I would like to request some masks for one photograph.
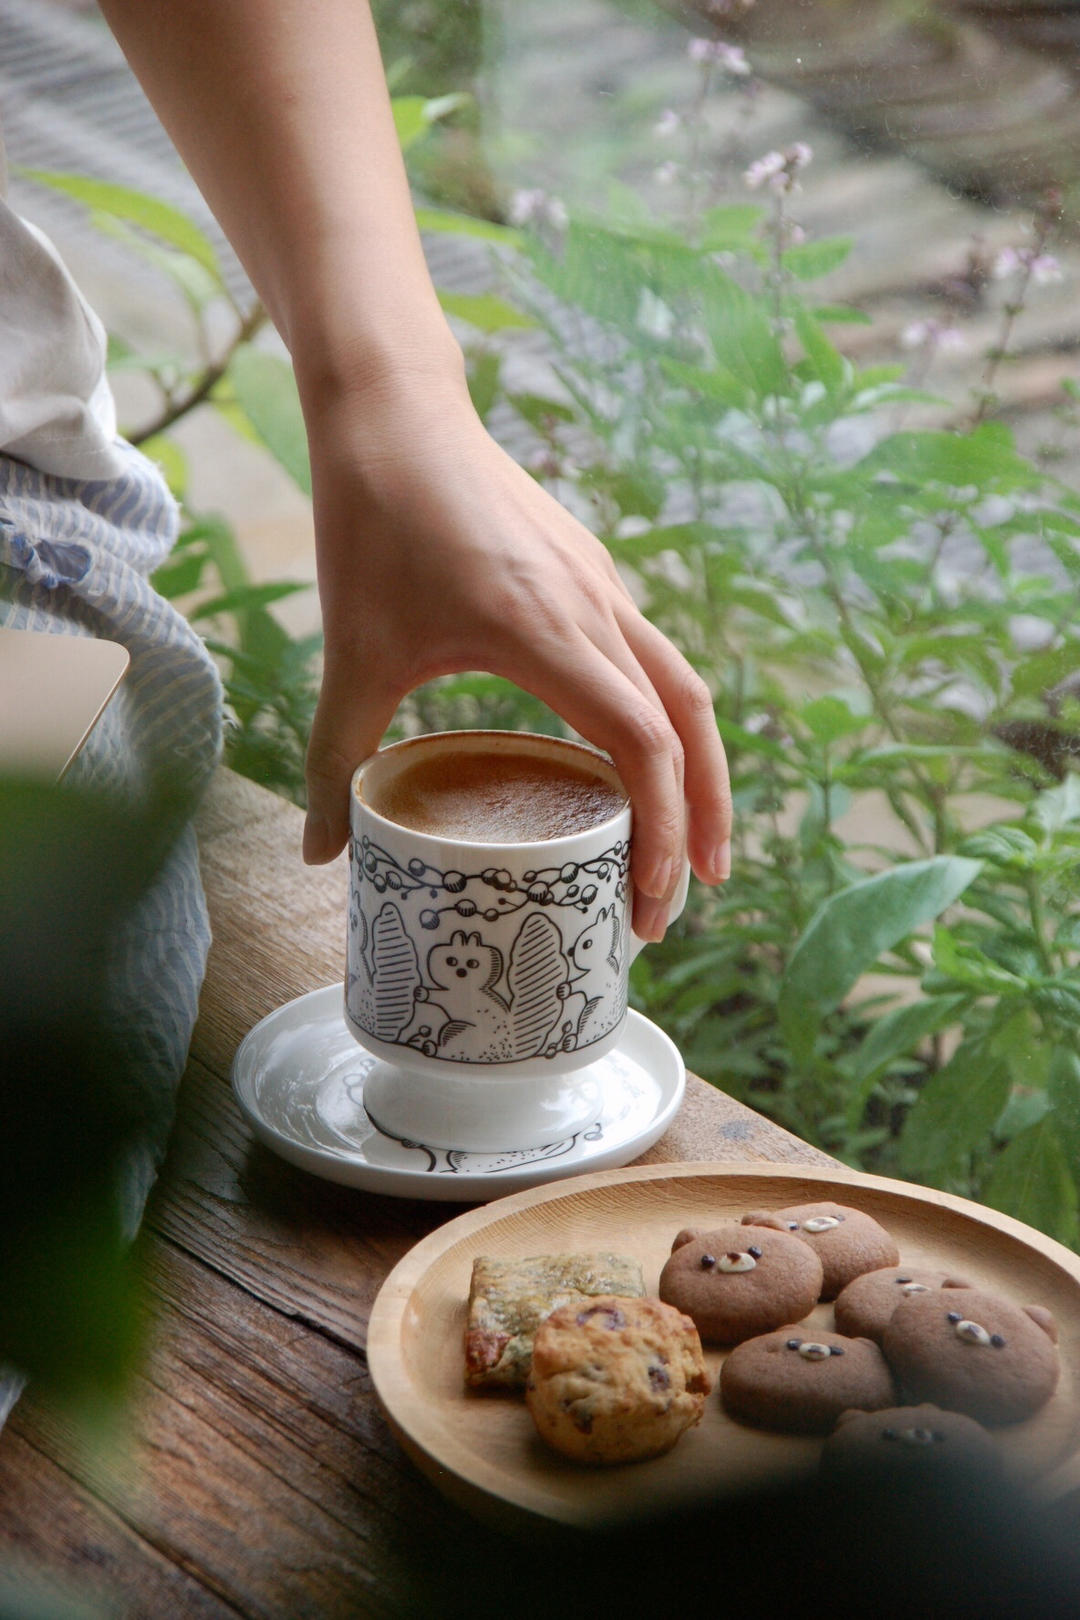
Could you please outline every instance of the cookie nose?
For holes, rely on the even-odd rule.
[[[457,968],[456,971],[456,976],[461,977],[467,977],[467,970],[463,968]]]

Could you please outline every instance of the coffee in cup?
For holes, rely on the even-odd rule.
[[[361,798],[380,815],[400,826],[438,837],[499,844],[546,840],[583,832],[614,817],[626,804],[625,789],[579,757],[495,747],[464,747],[451,741],[444,748],[433,747],[412,758],[406,756],[398,768],[361,790]]]

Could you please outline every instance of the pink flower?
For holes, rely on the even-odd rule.
[[[688,54],[691,60],[701,64],[716,64],[732,75],[740,77],[748,76],[752,72],[741,47],[732,46],[723,41],[701,37],[695,37],[688,44]]]
[[[786,165],[783,152],[774,150],[753,162],[744,173],[744,181],[749,189],[759,189],[774,177],[781,173]]]
[[[655,170],[654,178],[657,183],[664,186],[668,186],[674,183],[679,173],[679,165],[673,161],[666,161]]]
[[[520,227],[530,223],[539,226],[547,225],[557,230],[564,230],[568,223],[567,211],[562,201],[539,188],[516,190],[511,196],[508,208],[508,217],[511,224]]]
[[[679,127],[681,122],[679,114],[672,109],[668,108],[661,112],[654,125],[654,133],[659,136],[666,137],[673,135]]]
[[[1031,248],[1006,247],[999,252],[993,263],[992,272],[995,279],[1005,279],[1012,275],[1027,272],[1035,285],[1041,286],[1059,283],[1064,279],[1064,273],[1058,260],[1053,254],[1037,253]]]
[[[1035,284],[1040,286],[1061,283],[1064,279],[1064,273],[1056,257],[1050,254],[1043,253],[1033,257],[1030,264],[1031,277]]]
[[[796,174],[811,161],[813,154],[810,145],[797,141],[783,151],[775,150],[754,161],[744,173],[743,179],[748,188],[754,190],[764,187],[778,195],[788,194],[797,188]]]
[[[933,318],[912,321],[903,329],[900,339],[902,346],[908,349],[924,349],[944,356],[955,355],[967,351],[967,342],[963,335],[954,325],[943,323]]]

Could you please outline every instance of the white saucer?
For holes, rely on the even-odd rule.
[[[343,987],[336,983],[295,999],[266,1016],[243,1040],[233,1062],[232,1083],[239,1105],[258,1138],[280,1156],[327,1180],[383,1194],[446,1201],[483,1201],[581,1172],[623,1167],[659,1139],[676,1113],[685,1090],[685,1067],[677,1048],[658,1027],[631,1009],[619,1045],[591,1066],[601,1089],[597,1117],[585,1131],[543,1147],[497,1154],[448,1150],[395,1139],[377,1130],[362,1103],[365,1075],[377,1061],[358,1045],[345,1023]]]

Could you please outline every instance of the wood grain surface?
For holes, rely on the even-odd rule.
[[[251,783],[222,771],[200,816],[200,842],[214,941],[170,1156],[148,1212],[141,1246],[151,1324],[148,1353],[132,1388],[126,1433],[107,1451],[83,1441],[30,1390],[0,1437],[0,1571],[26,1570],[48,1590],[97,1601],[110,1620],[324,1620],[449,1614],[447,1590],[465,1593],[474,1570],[505,1555],[500,1537],[450,1506],[405,1456],[385,1421],[368,1373],[365,1350],[370,1307],[390,1270],[417,1242],[465,1208],[363,1194],[314,1179],[255,1144],[234,1103],[228,1081],[233,1052],[246,1031],[282,1002],[344,976],[345,862],[310,870],[300,861],[301,812]],[[691,1076],[684,1106],[648,1161],[748,1160],[828,1169],[828,1157]]]

